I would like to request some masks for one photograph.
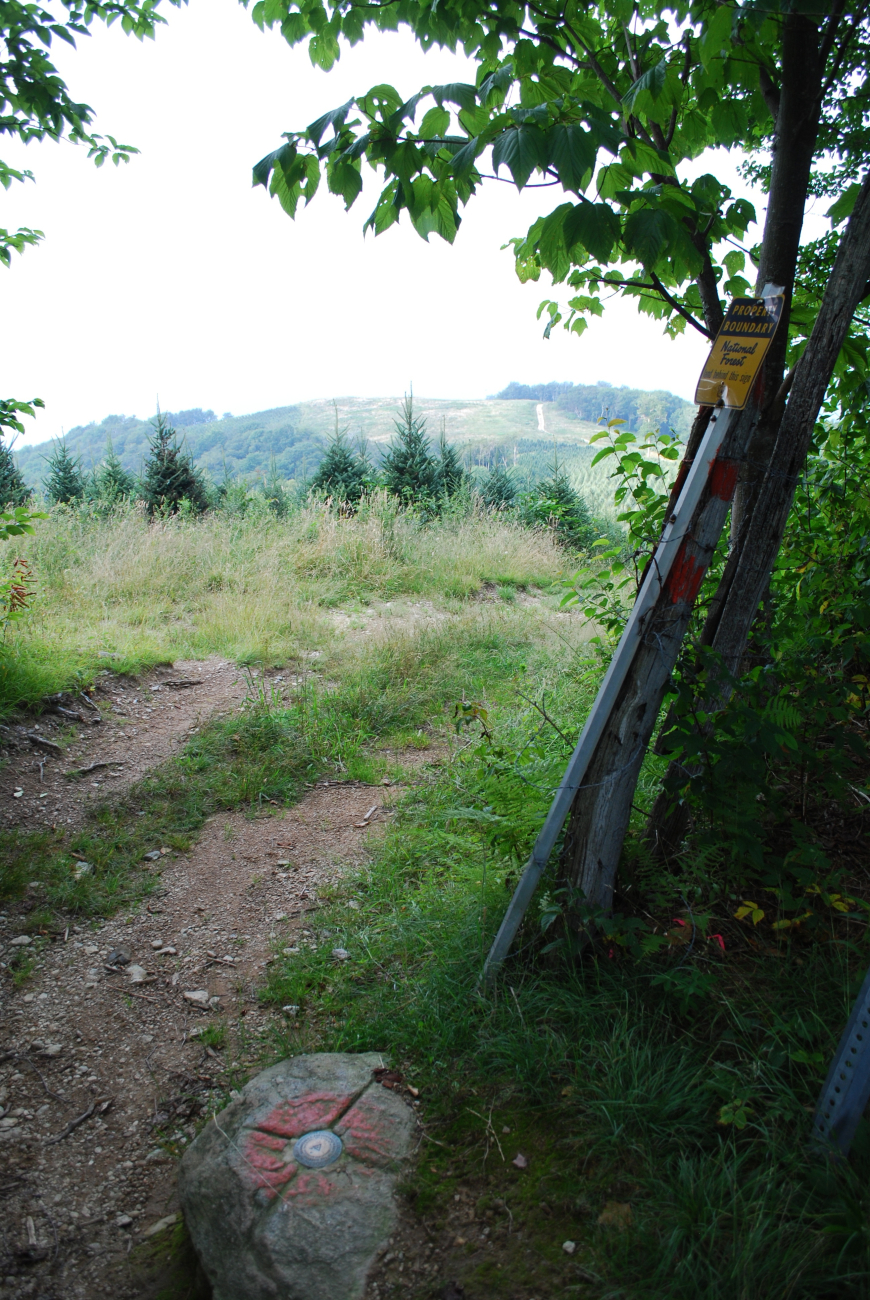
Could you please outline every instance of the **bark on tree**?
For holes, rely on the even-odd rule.
[[[758,489],[751,517],[745,523],[739,546],[733,550],[702,633],[702,641],[720,656],[724,671],[701,706],[705,713],[723,705],[730,694],[730,681],[739,674],[751,628],[768,585],[828,383],[857,305],[866,295],[870,269],[870,177],[868,173],[842,239],[821,308],[803,355],[797,365],[767,470]],[[660,856],[670,856],[678,850],[688,828],[688,807],[676,802],[669,790],[701,769],[672,764],[664,788],[653,807],[647,832],[649,846]]]
[[[782,83],[778,95],[769,193],[758,272],[757,291],[766,283],[780,284],[786,293],[781,323],[766,356],[764,366],[765,405],[739,477],[732,508],[731,544],[738,546],[741,527],[751,513],[763,473],[770,460],[781,411],[776,411],[775,396],[779,390],[785,369],[789,318],[804,214],[820,119],[824,65],[820,59],[819,28],[804,15],[792,13],[786,17],[783,29]]]
[[[588,903],[609,909],[639,768],[650,740],[702,578],[725,521],[739,472],[740,480],[732,514],[733,553],[726,567],[726,584],[716,604],[716,636],[727,646],[731,662],[739,661],[780,545],[796,480],[783,480],[779,462],[771,472],[772,456],[799,468],[849,323],[867,276],[853,275],[851,292],[844,286],[845,267],[860,240],[861,220],[851,219],[837,263],[817,324],[798,371],[800,388],[792,387],[784,419],[782,399],[789,311],[811,169],[817,140],[826,58],[838,17],[832,13],[823,43],[817,25],[804,15],[789,13],[784,22],[781,89],[769,88],[776,118],[770,190],[759,269],[759,285],[774,282],[786,290],[783,319],[766,357],[758,389],[729,431],[711,476],[711,487],[695,514],[686,543],[687,570],[678,562],[646,624],[641,646],[572,808],[561,864],[563,882],[582,891]],[[685,571],[691,571],[693,581],[679,590]]]
[[[717,417],[729,419],[729,426],[669,575],[640,632],[641,642],[572,807],[562,858],[562,874],[568,884],[583,891],[586,901],[597,907],[610,908],[616,871],[638,774],[691,614],[693,605],[725,522],[740,464],[758,417],[757,400],[740,412],[719,412]]]

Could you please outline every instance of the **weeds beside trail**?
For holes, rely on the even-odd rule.
[[[743,900],[772,893],[750,867],[699,852],[653,877],[634,836],[624,863],[622,912],[581,957],[550,943],[561,908],[552,874],[544,881],[511,960],[492,991],[477,986],[484,956],[601,675],[603,657],[579,614],[556,615],[562,556],[545,532],[530,533],[486,514],[427,524],[384,504],[348,520],[313,506],[287,520],[220,517],[147,526],[135,511],[104,522],[60,511],[26,546],[42,592],[6,658],[5,707],[61,673],[136,668],[164,657],[222,652],[245,662],[287,664],[280,688],[260,678],[240,716],[213,721],[123,798],[95,809],[79,832],[8,833],[1,845],[5,896],[17,902],[39,881],[39,905],[22,924],[42,942],[63,916],[110,915],[152,888],[160,868],[142,867],[146,848],[187,849],[213,812],[288,807],[319,775],[368,781],[399,777],[406,788],[385,834],[305,924],[304,939],[290,949],[278,935],[261,1000],[272,1020],[256,1043],[215,1013],[203,1042],[223,1055],[227,1087],[282,1056],[308,1050],[380,1050],[419,1090],[426,1137],[406,1190],[405,1224],[422,1223],[438,1247],[444,1277],[457,1278],[470,1300],[587,1296],[599,1300],[805,1300],[870,1296],[870,1132],[861,1129],[849,1165],[828,1168],[806,1151],[812,1112],[830,1058],[866,964],[866,921],[857,906],[844,912],[841,892],[805,891],[800,904],[814,924],[776,929],[770,917],[756,925]],[[387,1271],[380,1294],[435,1300],[440,1289]],[[647,757],[638,800],[655,790],[664,759]],[[430,766],[401,768],[400,753],[413,747],[434,752]],[[867,893],[862,874],[850,867],[850,900]],[[84,855],[94,872],[76,881],[69,866]],[[24,957],[13,979],[31,977]]]
[[[726,1300],[868,1294],[870,1144],[865,1130],[848,1167],[828,1169],[807,1150],[810,1121],[827,1064],[864,972],[861,954],[849,945],[789,945],[774,953],[757,947],[723,908],[715,920],[726,934],[726,952],[705,943],[699,957],[716,979],[691,992],[660,979],[680,963],[674,955],[639,962],[612,948],[578,963],[541,959],[535,926],[491,993],[477,987],[482,962],[510,893],[517,860],[493,849],[490,834],[502,810],[481,785],[475,762],[458,759],[408,792],[369,869],[356,875],[318,918],[319,944],[275,959],[266,996],[274,1006],[298,1006],[298,1028],[278,1037],[271,1060],[302,1050],[385,1051],[421,1092],[428,1138],[407,1190],[415,1213],[434,1229],[456,1226],[455,1270],[470,1298],[527,1295]],[[503,1233],[510,1217],[511,1230],[489,1257],[475,1245],[481,1231]],[[337,965],[330,953],[338,943],[350,956]],[[578,1248],[569,1258],[561,1246],[568,1239]]]
[[[86,510],[57,507],[32,537],[18,539],[15,552],[28,562],[35,592],[29,614],[19,622],[0,661],[0,711],[91,679],[101,669],[137,671],[156,663],[220,653],[242,664],[285,662],[300,651],[325,647],[335,631],[325,612],[339,606],[352,610],[399,597],[421,598],[453,609],[488,583],[510,595],[518,588],[556,581],[566,569],[566,556],[546,530],[534,532],[487,511],[459,513],[423,525],[417,515],[381,493],[369,499],[356,516],[345,517],[327,505],[310,504],[280,520],[264,505],[240,518],[224,511],[198,519],[176,516],[150,523],[140,507],[122,507],[105,519]]]

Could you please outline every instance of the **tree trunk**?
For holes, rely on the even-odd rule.
[[[741,530],[751,514],[760,483],[770,460],[781,413],[775,400],[784,376],[790,310],[808,188],[818,134],[824,70],[819,54],[818,27],[804,15],[791,13],[785,19],[783,31],[782,77],[773,146],[769,195],[758,270],[757,291],[767,282],[783,286],[785,297],[781,322],[764,361],[764,408],[739,477],[732,508],[731,545],[739,548]]]
[[[757,400],[739,412],[719,412],[719,418],[729,418],[729,425],[677,555],[660,594],[640,630],[640,644],[573,803],[562,859],[562,875],[571,886],[582,890],[587,902],[607,909],[611,904],[615,875],[638,775],[691,614],[693,605],[725,523],[739,467],[758,417]]]
[[[782,81],[777,104],[770,189],[759,268],[759,286],[770,283],[782,286],[785,294],[781,323],[766,356],[758,387],[731,429],[719,457],[721,496],[704,500],[691,525],[688,545],[695,548],[696,580],[683,596],[660,600],[651,614],[640,651],[572,807],[561,868],[567,883],[582,890],[588,902],[609,908],[638,771],[653,731],[697,592],[723,526],[737,480],[739,489],[732,513],[733,556],[726,567],[729,578],[736,576],[742,544],[777,433],[782,405],[775,400],[782,382],[787,346],[789,312],[810,173],[817,139],[824,67],[819,56],[819,27],[803,14],[787,13],[783,27]]]
[[[729,681],[739,674],[751,628],[770,579],[828,383],[857,306],[866,295],[870,271],[870,177],[868,173],[843,236],[815,325],[805,350],[796,367],[785,411],[780,423],[768,469],[758,489],[752,514],[744,527],[739,548],[733,550],[701,639],[720,655],[724,674],[703,706],[705,712],[723,705],[730,692]],[[697,771],[672,764],[663,790],[656,800],[647,830],[648,842],[658,855],[675,853],[687,831],[688,809],[667,791]]]

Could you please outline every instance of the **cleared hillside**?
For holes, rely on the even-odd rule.
[[[365,439],[375,461],[391,439],[400,398],[393,396],[382,398],[342,398],[302,403],[241,416],[223,415],[198,409],[170,415],[197,463],[217,481],[239,478],[253,482],[269,473],[272,463],[281,478],[299,482],[314,472],[334,427],[347,428],[352,437]],[[552,468],[554,452],[595,510],[603,508],[607,497],[606,474],[588,470],[593,454],[587,442],[598,427],[594,420],[581,417],[566,388],[580,393],[580,386],[559,385],[555,399],[544,389],[542,399],[501,397],[476,400],[415,398],[417,409],[425,416],[434,441],[443,429],[448,441],[461,449],[468,467],[483,470],[499,459],[512,467],[520,484],[532,483]],[[99,422],[71,429],[66,436],[67,447],[87,471],[103,460],[109,440],[124,466],[135,473],[141,472],[151,430],[150,419],[111,415]],[[629,426],[643,422],[643,402],[626,407],[626,395],[636,391],[599,385],[582,390],[593,398],[585,401],[583,413],[614,414],[625,409]],[[27,483],[40,486],[52,442],[22,448],[16,455]],[[672,425],[681,433],[693,408],[666,393]],[[665,409],[660,394],[646,394],[646,407],[662,419]]]

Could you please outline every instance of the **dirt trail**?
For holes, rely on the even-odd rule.
[[[323,782],[295,807],[248,820],[240,813],[212,817],[190,854],[165,856],[160,888],[139,912],[98,923],[75,925],[40,950],[33,976],[18,990],[4,978],[0,1058],[0,1298],[59,1300],[110,1295],[120,1300],[144,1294],[128,1258],[133,1243],[163,1239],[151,1230],[176,1211],[174,1162],[158,1144],[156,1133],[189,1141],[196,1117],[227,1084],[222,1053],[203,1046],[196,1031],[218,1019],[228,1022],[235,1055],[256,1054],[257,1041],[277,1018],[293,1020],[293,1013],[261,1010],[256,997],[272,949],[311,942],[310,919],[325,884],[364,856],[366,839],[389,814],[390,788]],[[110,682],[98,696],[104,721],[81,731],[64,764],[49,758],[44,773],[53,804],[43,810],[38,769],[27,750],[15,755],[0,783],[8,823],[73,823],[81,818],[96,789],[64,782],[61,770],[124,756],[125,766],[106,782],[114,793],[169,755],[208,714],[238,706],[248,687],[236,667],[215,659],[205,664],[177,664],[133,685]],[[20,908],[10,907],[0,917],[0,960],[8,960],[20,933]],[[107,695],[117,696],[127,717],[105,711]],[[202,686],[171,688],[169,682],[196,678]],[[66,1137],[50,1142],[86,1114]],[[24,792],[10,808],[15,788]],[[143,971],[133,983],[132,967]]]
[[[0,825],[29,827],[78,825],[91,803],[126,789],[148,771],[177,751],[207,718],[229,712],[239,706],[249,692],[251,679],[234,663],[215,657],[202,661],[181,661],[155,670],[137,680],[104,674],[87,702],[80,696],[65,695],[60,707],[65,712],[46,712],[37,719],[20,719],[0,729],[0,758],[11,759],[0,775]],[[67,776],[98,763],[97,767],[72,782]],[[66,747],[60,754],[55,751],[61,739]],[[281,682],[286,679],[276,674],[271,680]]]

